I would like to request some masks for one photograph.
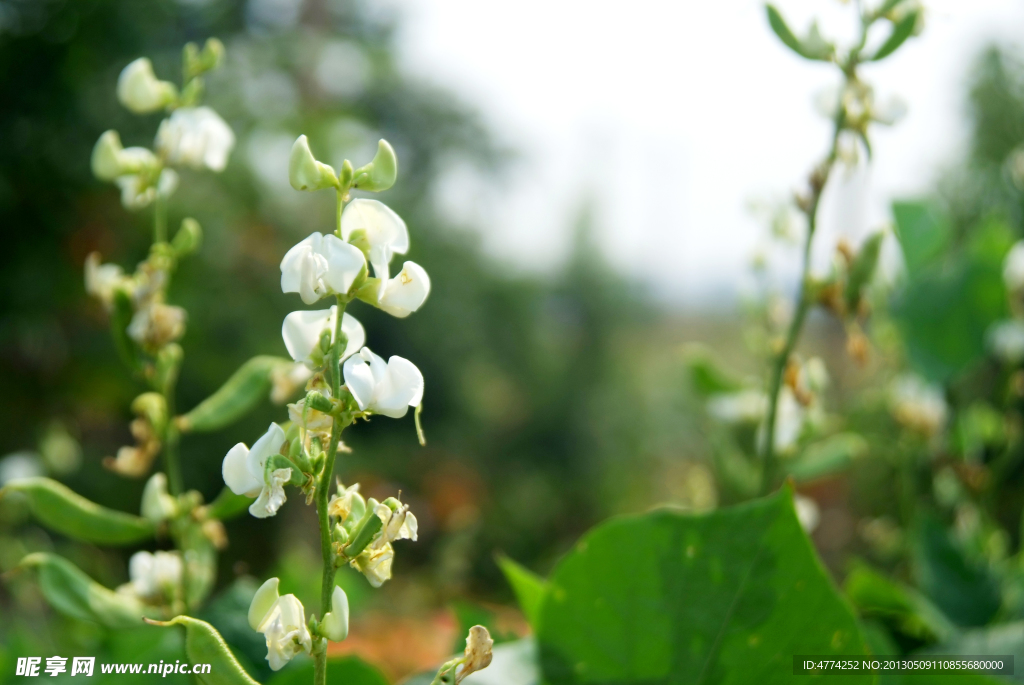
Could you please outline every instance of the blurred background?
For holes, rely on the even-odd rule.
[[[413,359],[427,378],[423,421],[429,445],[419,448],[411,419],[358,425],[338,473],[374,496],[400,490],[420,520],[420,542],[400,545],[394,580],[372,594],[360,576],[342,580],[353,600],[353,638],[343,644],[396,678],[437,663],[454,645],[462,623],[487,619],[504,636],[526,630],[493,558],[499,551],[542,573],[588,528],[609,516],[669,503],[699,512],[742,497],[713,464],[722,442],[692,385],[692,343],[703,342],[729,367],[756,380],[764,368],[749,353],[752,301],[766,292],[790,293],[797,253],[771,237],[783,204],[827,145],[828,123],[814,108],[815,95],[836,81],[830,69],[800,61],[770,35],[760,3],[482,3],[465,0],[159,0],[1,0],[0,7],[0,396],[0,455],[0,478],[44,468],[90,499],[115,508],[133,510],[144,485],[104,470],[100,460],[130,441],[128,404],[142,389],[124,370],[109,339],[106,312],[83,292],[83,261],[92,250],[130,270],[149,248],[148,216],[123,212],[115,188],[92,179],[88,157],[100,132],[116,127],[126,145],[147,144],[161,116],[133,117],[118,104],[113,91],[121,68],[138,55],[150,56],[160,77],[177,79],[182,43],[218,36],[227,45],[227,64],[208,78],[206,102],[228,120],[239,139],[225,174],[186,175],[170,206],[170,225],[192,215],[205,227],[204,248],[180,266],[169,299],[190,311],[178,405],[188,409],[214,391],[243,362],[256,354],[284,354],[279,325],[296,300],[279,292],[279,259],[293,243],[333,221],[333,197],[294,192],[287,183],[288,150],[301,132],[325,162],[369,161],[381,136],[393,143],[400,161],[399,183],[380,197],[406,219],[413,240],[409,257],[427,268],[434,284],[428,305],[405,321],[358,307],[373,349]],[[875,136],[873,161],[849,166],[827,190],[817,262],[825,268],[840,235],[854,242],[888,222],[893,199],[930,196],[964,228],[997,211],[1015,236],[1022,233],[1021,203],[1004,178],[1005,159],[1024,139],[1024,74],[1016,41],[1024,19],[1019,2],[929,3],[925,34],[867,74],[880,94],[900,96],[909,108],[904,122]],[[276,575],[301,598],[317,596],[319,584],[314,512],[295,498],[272,520],[232,520],[210,621],[251,650],[256,672],[264,668],[258,634],[224,627],[238,579]],[[58,549],[109,587],[125,582],[127,552],[68,544],[33,524],[24,509],[9,503],[0,508],[0,568],[10,569],[27,550]],[[823,508],[815,540],[835,574],[866,544],[857,534],[858,517],[874,506],[871,470],[861,478],[820,483],[809,489]],[[252,442],[283,410],[268,404],[215,436],[187,436],[182,446],[186,484],[212,499],[222,487],[220,460],[234,442]],[[813,318],[806,346],[826,359],[833,378],[829,399],[837,410],[881,372],[882,362],[861,369],[846,358],[840,325]],[[795,27],[824,15],[823,30],[843,37],[849,13],[841,2],[795,1],[782,4]],[[0,585],[0,612],[39,618],[49,611],[38,596],[12,596]],[[750,264],[767,254],[774,267],[767,291]],[[50,641],[92,639],[78,627]],[[885,249],[891,275],[900,261],[893,244]]]

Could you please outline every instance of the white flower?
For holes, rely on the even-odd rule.
[[[280,507],[287,500],[283,486],[291,478],[291,468],[276,469],[269,474],[269,482],[265,478],[265,467],[267,459],[279,453],[286,438],[283,430],[276,423],[272,423],[265,434],[255,442],[251,450],[243,443],[239,443],[230,449],[223,460],[222,474],[226,484],[235,494],[258,498],[249,508],[250,514],[258,518],[264,518],[275,515]]]
[[[342,213],[341,224],[342,240],[350,241],[355,231],[362,231],[368,246],[369,260],[373,267],[375,277],[381,279],[382,284],[389,279],[389,264],[394,254],[405,254],[409,247],[409,238],[407,228],[404,222],[395,212],[379,201],[366,199],[356,199],[347,205]]]
[[[286,348],[294,360],[311,366],[316,365],[312,357],[317,350],[322,332],[329,331],[333,343],[337,310],[337,306],[333,306],[328,310],[302,311],[292,312],[285,317],[282,329],[282,334]],[[346,313],[342,318],[341,329],[347,340],[346,347],[340,359],[349,357],[361,348],[365,342],[365,331],[360,323],[353,317]]]
[[[424,269],[414,262],[406,261],[401,272],[393,278],[384,282],[381,287],[378,305],[382,310],[399,318],[403,318],[419,309],[425,301],[430,291],[431,285],[429,277]]]
[[[140,147],[123,148],[117,131],[109,130],[101,135],[94,147],[91,158],[92,171],[97,178],[104,181],[113,181],[117,178],[129,174],[137,174],[145,170],[155,170],[159,165],[159,161],[151,150]]]
[[[424,389],[424,380],[418,368],[411,361],[394,355],[386,362],[364,346],[358,354],[349,358],[343,366],[343,373],[346,385],[361,409],[394,418],[401,418],[406,414],[410,406],[415,407],[421,402]]]
[[[414,541],[418,540],[418,523],[416,517],[410,512],[407,504],[401,505],[395,511],[383,503],[375,503],[373,509],[374,513],[382,522],[381,530],[372,543],[371,547],[381,547],[396,540],[407,539]]]
[[[995,323],[988,332],[988,340],[989,348],[996,357],[1009,364],[1014,365],[1024,361],[1024,322],[1012,320]]]
[[[310,432],[320,434],[329,434],[332,429],[333,423],[333,417],[328,414],[312,408],[306,408],[305,403],[305,397],[297,402],[287,405],[288,410],[289,420]]]
[[[710,414],[717,419],[726,423],[756,423],[763,420],[767,407],[767,399],[764,393],[758,390],[748,389],[736,392],[717,394],[709,398],[707,407]]]
[[[133,316],[126,333],[134,340],[144,346],[158,348],[181,337],[184,333],[187,314],[183,308],[177,306],[154,302],[138,310]]]
[[[1024,290],[1024,241],[1018,241],[1011,248],[1007,254],[1004,261],[1003,276],[1006,287],[1010,292],[1016,292]]]
[[[163,596],[173,596],[175,590],[181,581],[183,568],[181,558],[177,553],[160,551],[153,553],[141,551],[134,554],[129,561],[129,573],[131,589],[140,597],[151,599],[157,599]]]
[[[139,174],[131,174],[118,177],[115,182],[121,190],[121,198],[122,204],[127,210],[135,211],[144,208],[153,202],[156,198],[166,199],[170,197],[176,189],[179,181],[177,173],[172,169],[162,169],[155,185],[148,182],[145,177]]]
[[[194,108],[186,107],[175,110],[170,117],[162,121],[156,135],[155,147],[172,164],[189,166],[196,169],[205,167],[217,172],[223,171],[226,166],[229,155],[235,143],[235,137],[230,127],[215,111],[208,107],[203,106]]]
[[[895,419],[904,426],[930,436],[938,432],[946,424],[947,406],[941,388],[930,384],[915,375],[906,374],[895,379],[890,388],[890,408]]]
[[[157,472],[147,482],[143,491],[141,505],[141,516],[155,523],[159,523],[173,517],[177,511],[177,502],[168,492],[166,474]]]
[[[377,547],[367,547],[356,559],[352,560],[351,565],[362,573],[374,588],[378,588],[391,578],[392,565],[394,556],[393,548],[389,542]]]
[[[121,267],[115,264],[102,264],[100,255],[97,251],[88,255],[85,261],[85,289],[88,294],[100,300],[108,309],[112,306],[115,290],[128,282]]]
[[[343,524],[351,515],[357,520],[362,518],[366,508],[366,502],[359,493],[360,485],[356,483],[346,488],[339,481],[336,495],[330,501],[328,505],[329,515],[338,518]]]
[[[283,404],[297,392],[312,376],[312,372],[305,364],[297,363],[283,363],[274,367],[270,373],[272,388],[270,396],[271,401],[276,404]]]
[[[813,532],[817,527],[820,521],[820,510],[816,502],[812,498],[797,494],[794,497],[794,505],[797,518],[801,526],[808,534]]]
[[[312,638],[306,624],[304,609],[300,601],[292,594],[280,596],[278,592],[279,579],[271,578],[260,587],[253,598],[248,614],[248,620],[251,627],[265,636],[268,651],[267,660],[273,671],[279,670],[295,656],[301,652],[309,653],[312,648]]]
[[[320,624],[323,634],[332,641],[340,642],[347,637],[349,628],[349,602],[346,594],[341,587],[335,586],[332,596],[332,606],[331,611],[325,614]]]
[[[172,83],[158,80],[154,73],[152,64],[148,58],[143,57],[137,59],[130,63],[122,70],[117,83],[117,95],[120,102],[131,111],[137,114],[143,114],[153,112],[163,108],[172,103],[177,95],[176,88]]]
[[[806,418],[806,409],[799,403],[792,390],[785,386],[780,392],[776,414],[776,422],[774,436],[774,450],[781,453],[790,452],[795,446],[802,432]]]
[[[289,250],[285,255],[280,265],[282,291],[286,293],[299,293],[304,303],[311,304],[328,294],[347,294],[353,283],[365,266],[365,258],[359,249],[331,234],[325,236],[315,232]]]

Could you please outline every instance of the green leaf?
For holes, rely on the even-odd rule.
[[[192,664],[211,664],[210,673],[194,675],[202,685],[259,685],[241,666],[220,634],[209,623],[187,616],[178,616],[168,621],[146,620],[153,625],[165,626],[182,625],[186,632],[185,646],[186,656]]]
[[[130,596],[117,593],[95,582],[76,566],[65,558],[53,554],[40,552],[28,555],[21,560],[19,568],[33,569],[37,572],[42,593],[55,609],[68,616],[97,623],[109,628],[120,629],[142,627],[143,607],[137,600]]]
[[[178,419],[179,428],[183,431],[204,432],[217,430],[226,426],[242,417],[268,396],[272,385],[270,373],[276,366],[292,363],[282,358],[270,356],[257,356],[244,363],[217,391],[186,414]]]
[[[514,592],[521,609],[532,627],[536,630],[538,623],[540,609],[546,592],[548,588],[548,582],[544,579],[516,562],[506,555],[498,555],[497,560],[498,564]]]
[[[881,60],[895,52],[912,34],[917,23],[918,19],[918,11],[908,12],[899,22],[894,24],[892,32],[888,38],[871,59],[875,61]]]
[[[861,616],[879,619],[905,635],[917,640],[928,641],[945,640],[955,634],[956,628],[942,612],[927,599],[912,589],[889,579],[861,563],[856,563],[849,573],[844,584],[844,591]]]
[[[867,650],[853,614],[833,586],[796,518],[790,491],[786,490],[768,498],[698,516],[667,510],[609,521],[588,533],[554,570],[541,609],[537,636],[544,681],[551,683],[635,683],[680,682],[735,684],[791,682],[793,654],[862,655]],[[845,683],[871,683],[870,675],[844,677]]]
[[[709,349],[701,344],[690,344],[683,350],[684,362],[688,370],[693,388],[700,396],[705,397],[717,394],[737,392],[747,387],[741,380],[720,366]]]
[[[947,218],[941,215],[930,204],[922,202],[895,202],[892,208],[895,224],[895,231],[902,250],[908,273],[912,278],[924,267],[935,261],[941,256],[951,237],[951,228]]]
[[[973,230],[965,249],[950,250],[943,260],[930,262],[915,272],[910,267],[911,261],[908,256],[909,279],[904,288],[893,297],[893,313],[904,337],[910,361],[916,372],[934,382],[945,382],[981,360],[986,355],[986,334],[993,323],[1006,317],[1008,312],[1006,293],[1002,278],[1002,262],[1013,240],[1012,233],[1006,225],[999,222],[990,222]]]
[[[88,500],[57,481],[42,477],[35,477],[12,481],[0,490],[0,495],[10,492],[19,492],[27,497],[33,513],[48,528],[74,539],[101,544],[124,545],[132,544],[153,537],[155,530],[153,523],[141,517],[105,508]]]
[[[354,656],[349,657],[328,659],[326,679],[330,685],[388,685],[388,681],[379,670]],[[287,667],[269,681],[267,685],[308,685],[313,679],[314,665],[310,660],[305,660],[292,666]]]
[[[1007,679],[1013,682],[1024,683],[1024,670],[1018,665],[1024,662],[1024,622],[1018,621],[990,627],[965,631],[953,636],[942,644],[927,649],[925,653],[932,655],[976,655],[980,656],[1003,655],[1014,655],[1015,675]],[[1000,682],[1002,681],[990,678],[987,682]]]
[[[819,32],[816,24],[812,25],[807,39],[801,40],[791,30],[779,11],[772,4],[766,4],[766,10],[770,26],[780,40],[788,47],[802,57],[812,60],[828,61],[834,51],[834,47],[823,40]]]
[[[208,517],[220,520],[224,520],[232,518],[246,511],[248,507],[252,504],[254,498],[235,494],[229,488],[225,486],[216,498],[209,505],[206,513]]]
[[[837,474],[849,468],[855,460],[867,452],[869,445],[863,437],[855,433],[841,433],[829,437],[810,445],[795,459],[784,464],[787,474],[791,476],[798,482],[805,482]]]
[[[967,557],[962,549],[954,543],[946,529],[934,519],[925,518],[913,532],[912,544],[914,573],[917,586],[955,623],[968,627],[980,626],[989,622],[1000,608],[1001,602],[1000,588],[996,579],[983,564]]]

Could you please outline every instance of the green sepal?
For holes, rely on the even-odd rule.
[[[330,400],[320,393],[315,391],[310,391],[306,396],[305,407],[325,413],[330,413],[334,410],[334,406]]]
[[[244,669],[239,663],[224,639],[214,627],[204,621],[186,616],[178,616],[168,621],[146,620],[150,624],[166,627],[178,625],[184,627],[186,632],[185,649],[187,657],[192,664],[210,664],[210,673],[195,674],[195,678],[204,685],[260,685]]]
[[[142,625],[144,608],[141,603],[132,596],[115,592],[97,583],[71,562],[63,557],[49,553],[40,552],[27,555],[20,561],[19,568],[32,569],[37,572],[41,591],[51,606],[61,613],[82,620],[91,621],[112,629],[136,629]]]
[[[276,366],[292,363],[282,358],[270,356],[257,356],[244,363],[219,389],[189,412],[177,418],[178,428],[184,432],[205,432],[217,430],[226,426],[242,417],[268,396],[272,385],[270,373]]]
[[[156,529],[153,523],[141,517],[103,507],[83,497],[61,483],[45,477],[35,477],[15,480],[0,489],[0,496],[9,492],[19,492],[27,497],[32,511],[36,518],[51,530],[77,540],[110,545],[130,545],[153,537]]]
[[[281,469],[289,469],[291,473],[288,484],[298,487],[303,487],[307,482],[309,478],[299,467],[287,457],[278,454],[270,456],[266,461],[264,467],[264,474],[265,482],[270,482],[270,474],[274,471]]]
[[[254,498],[243,495],[237,495],[225,486],[219,494],[208,506],[206,512],[207,517],[220,520],[224,520],[232,518],[245,512],[254,499]]]
[[[890,55],[898,49],[913,33],[919,18],[919,11],[910,12],[896,23],[894,23],[892,32],[887,40],[880,46],[878,50],[871,58],[872,61],[879,61]]]

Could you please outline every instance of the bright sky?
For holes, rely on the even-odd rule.
[[[484,242],[490,252],[529,269],[547,269],[564,257],[572,218],[588,195],[597,202],[600,241],[613,264],[645,281],[667,300],[695,304],[714,294],[734,292],[766,230],[749,210],[751,200],[781,200],[796,188],[827,143],[828,125],[813,107],[814,94],[837,82],[834,68],[801,60],[780,44],[768,28],[762,4],[751,0],[606,2],[591,0],[394,0],[404,19],[399,43],[408,70],[454,90],[482,111],[497,136],[524,154],[507,187],[484,188],[469,174],[453,174],[442,202],[448,211],[484,227]],[[926,32],[894,56],[863,71],[881,97],[897,93],[909,106],[908,116],[894,129],[876,131],[874,164],[833,190],[823,210],[822,259],[831,249],[839,232],[855,239],[887,220],[889,200],[925,192],[941,164],[954,159],[965,140],[964,87],[973,56],[992,38],[1012,44],[1024,28],[1024,3],[1014,0],[929,1]],[[801,35],[817,13],[826,36],[840,38],[852,34],[852,6],[835,0],[777,0],[793,29]]]

